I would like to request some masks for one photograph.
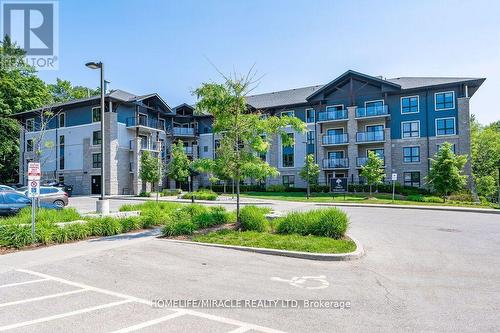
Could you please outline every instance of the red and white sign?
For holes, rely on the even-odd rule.
[[[29,162],[28,165],[28,180],[40,180],[41,176],[41,172],[40,163],[34,162]]]

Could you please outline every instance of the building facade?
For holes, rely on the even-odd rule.
[[[298,176],[306,155],[313,153],[321,169],[319,180],[320,184],[328,184],[331,177],[344,177],[355,183],[362,181],[360,170],[366,161],[368,152],[373,151],[383,160],[387,179],[393,173],[397,173],[399,182],[404,185],[422,187],[430,166],[429,160],[444,142],[451,143],[456,153],[470,155],[470,115],[469,100],[486,79],[472,78],[407,77],[391,79],[376,77],[352,71],[348,71],[327,84],[256,95],[246,97],[249,108],[265,114],[298,117],[307,124],[307,133],[300,133],[286,129],[294,139],[294,146],[284,147],[279,137],[272,138],[271,148],[265,156],[266,161],[279,170],[281,176],[266,180],[267,184],[281,184],[292,187],[305,187],[305,182]],[[197,115],[191,105],[185,104],[172,108],[157,94],[138,96],[118,90],[106,95],[105,126],[105,170],[106,194],[136,194],[150,188],[139,177],[141,152],[146,151],[160,155],[163,167],[169,162],[172,142],[182,141],[189,158],[214,158],[219,137],[212,132],[212,118],[207,115]],[[100,194],[100,143],[100,101],[98,96],[19,113],[15,115],[22,124],[19,174],[21,183],[26,184],[27,163],[35,158],[34,150],[38,150],[44,178],[58,180],[74,186],[74,194]],[[209,185],[208,175],[199,175],[193,178],[194,187]],[[180,185],[164,176],[163,187],[173,188]],[[44,110],[51,110],[52,117],[43,120]],[[465,172],[470,175],[470,162]]]

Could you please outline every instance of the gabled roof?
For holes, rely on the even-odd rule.
[[[155,93],[146,95],[138,96],[122,90],[117,89],[105,94],[105,98],[111,99],[117,101],[127,103],[144,100],[149,98],[154,97],[158,98],[161,103],[166,107],[166,109],[172,112],[171,108],[168,105],[159,95]],[[65,107],[75,105],[88,103],[94,101],[100,101],[100,95],[85,98],[77,99],[61,103],[56,103],[48,105],[43,106],[43,107],[17,113],[12,115],[12,117],[16,117],[32,113],[41,111],[43,109]]]
[[[396,89],[401,89],[400,85],[396,83],[390,82],[381,78],[372,76],[354,71],[352,70],[348,70],[338,77],[331,81],[325,85],[320,89],[307,97],[308,100],[329,89],[330,88],[334,87],[346,79],[350,76],[354,76],[382,85],[386,85]]]
[[[475,83],[479,85],[484,82],[485,78],[478,78],[456,77],[399,77],[397,78],[387,79],[387,81],[400,85],[402,90],[410,89],[428,87],[441,85],[470,82],[474,84]]]
[[[312,94],[317,90],[321,89],[322,85],[315,85],[315,86],[286,90],[269,93],[247,96],[246,99],[248,104],[253,107],[257,109],[282,106],[294,104],[300,104],[307,103],[307,97]]]

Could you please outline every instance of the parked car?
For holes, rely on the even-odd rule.
[[[15,189],[9,186],[5,185],[0,185],[0,191],[15,191]]]
[[[40,186],[40,194],[39,199],[41,203],[45,203],[52,204],[56,205],[62,208],[63,207],[68,205],[68,194],[61,188],[49,186]],[[27,188],[23,187],[21,192],[24,196],[28,196],[28,192]]]
[[[64,184],[64,183],[53,180],[49,180],[42,183],[41,185],[46,186],[50,186],[62,188],[68,195],[70,197],[72,196],[73,186]]]
[[[22,208],[27,207],[31,205],[31,200],[26,196],[16,192],[12,191],[2,191],[0,194],[0,216],[4,216],[17,214]],[[62,207],[54,204],[41,202],[40,205],[41,208],[52,209],[62,209]]]

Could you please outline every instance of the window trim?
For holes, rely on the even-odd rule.
[[[101,139],[100,137],[101,143],[95,144],[94,143],[94,132],[101,132],[101,130],[99,129],[97,130],[92,130],[92,144],[90,145],[95,146],[100,146],[102,142],[102,133],[101,135]]]
[[[94,167],[94,156],[96,155],[100,155],[101,153],[99,152],[97,153],[92,153],[92,169],[97,169],[101,168],[102,164],[102,155],[101,158],[101,165],[97,167]]]
[[[281,168],[289,169],[291,168],[295,168],[295,159],[296,155],[295,148],[295,133],[293,132],[287,132],[287,135],[292,134],[293,136],[293,140],[294,142],[292,146],[285,148],[293,148],[293,165],[291,166],[284,166],[283,155],[283,143],[281,140],[280,145],[280,151],[281,159],[280,157],[281,163]]]
[[[287,187],[285,188],[295,188],[295,175],[282,175],[282,185],[285,186]],[[288,177],[288,182],[286,186],[284,182],[284,177]],[[290,186],[290,177],[293,177],[293,186]]]
[[[455,91],[451,90],[452,91],[443,91],[434,93],[434,107],[435,111],[439,111],[454,110],[455,108]],[[453,95],[453,106],[450,108],[443,108],[438,109],[437,106],[437,95],[440,94],[445,94],[448,93],[452,93]]]
[[[403,157],[402,162],[404,164],[420,164],[421,162],[421,146],[419,145],[414,145],[412,146],[406,146],[402,147],[402,153]],[[418,161],[415,161],[405,162],[405,153],[404,155],[405,148],[410,148],[410,149],[414,148],[418,148]],[[413,156],[414,155],[410,155],[411,160]]]
[[[405,140],[412,139],[420,138],[421,136],[421,129],[420,124],[421,126],[420,120],[413,120],[409,121],[402,121],[401,124],[401,139]],[[404,124],[406,123],[418,123],[418,136],[414,136],[404,137]],[[411,134],[411,131],[410,132]]]
[[[305,111],[305,116],[306,124],[312,124],[316,122],[316,110],[313,108],[306,108]],[[314,111],[313,112],[313,121],[311,122],[308,121],[308,117],[307,112],[310,110]]]
[[[419,173],[419,184],[418,188],[420,188],[422,184],[422,173],[418,170],[406,170],[408,171],[403,171],[402,179],[404,187],[405,186],[407,186],[416,187],[411,185],[406,185],[405,176],[405,174],[410,173],[408,174],[415,173]],[[413,183],[412,181],[411,183]]]
[[[58,128],[62,128],[66,127],[66,112],[60,112],[58,115]],[[61,125],[61,116],[63,116],[63,118],[64,122],[62,126]]]
[[[102,107],[100,106],[94,106],[96,107],[92,107],[91,112],[91,123],[100,123],[100,122],[102,119],[98,121],[94,121],[94,109],[99,109]]]
[[[35,118],[27,118],[26,121],[26,131],[29,132],[35,132]],[[28,127],[28,122],[31,122],[32,129],[30,130]]]
[[[436,118],[435,121],[435,136],[438,137],[455,136],[457,132],[456,123],[456,117],[444,117],[442,118]],[[438,120],[445,120],[447,119],[453,119],[454,127],[454,133],[452,134],[438,134],[438,129],[437,124]]]
[[[400,99],[400,111],[402,115],[411,114],[415,114],[420,112],[420,100],[419,95],[413,95],[409,96],[401,96]],[[417,99],[417,111],[415,112],[403,112],[403,106],[402,102],[404,98],[413,98],[416,97]]]
[[[327,105],[325,108],[325,112],[329,112],[328,111],[329,108],[333,108],[341,106],[342,108],[343,109],[337,110],[337,109],[333,111],[341,111],[345,110],[345,105],[343,104],[335,104],[333,105]]]

